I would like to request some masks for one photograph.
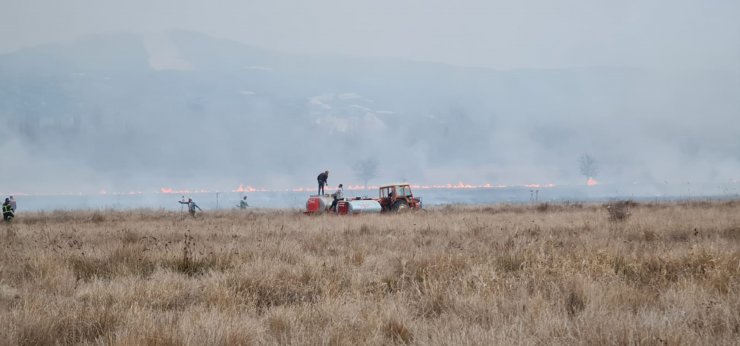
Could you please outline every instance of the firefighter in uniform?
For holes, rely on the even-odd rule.
[[[13,209],[9,198],[6,198],[3,204],[2,205],[2,209],[3,219],[7,222],[11,221],[13,219],[14,215],[14,211]]]

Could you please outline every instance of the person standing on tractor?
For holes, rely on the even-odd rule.
[[[187,202],[179,201],[177,202],[181,204],[185,204],[188,206],[188,210],[191,216],[195,217],[196,211],[195,209],[202,210],[192,199],[193,198],[188,198],[188,200]]]
[[[12,220],[14,216],[14,212],[12,208],[11,203],[9,198],[6,198],[3,204],[2,205],[2,209],[3,219],[7,222],[13,221]]]
[[[339,201],[344,199],[343,194],[343,185],[339,184],[337,189],[335,193],[333,194],[332,195],[334,199],[329,209],[335,212],[338,210],[336,210],[338,202]]]
[[[324,188],[327,183],[329,172],[327,169],[325,172],[321,173],[317,176],[318,184],[318,195],[320,195],[324,194]]]

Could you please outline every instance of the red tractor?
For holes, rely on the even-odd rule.
[[[422,203],[421,198],[414,197],[409,184],[395,184],[393,185],[388,185],[379,187],[379,197],[378,202],[380,203],[383,212],[392,211],[402,211],[410,209],[422,209]]]
[[[422,209],[422,203],[421,198],[412,196],[410,184],[395,184],[383,186],[379,188],[379,199],[374,199],[365,197],[345,198],[339,201],[338,200],[336,213],[341,215],[348,214],[360,214],[390,212],[397,212],[412,209]],[[322,195],[311,195],[306,203],[306,214],[321,214],[328,211],[333,199],[331,195],[326,194]]]

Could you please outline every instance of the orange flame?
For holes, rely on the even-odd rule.
[[[234,190],[231,191],[234,192],[262,192],[279,191],[277,190],[272,190],[264,188],[255,188],[251,186],[247,185],[246,187],[242,184],[240,184],[238,188]]]
[[[453,184],[452,183],[442,184],[422,185],[410,184],[411,188],[417,190],[442,189],[458,190],[463,189],[500,189],[512,187],[517,187],[508,185],[487,183],[483,184],[472,184],[461,182]],[[343,190],[350,191],[371,191],[376,190],[380,187],[376,185],[370,185],[366,186],[360,185],[346,185]],[[521,186],[531,188],[553,188],[557,185],[552,183],[548,183],[546,184],[526,184]],[[285,190],[283,191],[304,192],[309,192],[316,191],[316,187],[296,187],[294,188]],[[327,187],[327,189],[332,191],[336,188],[331,187]],[[259,191],[274,191],[272,190],[256,190]]]
[[[464,189],[499,189],[513,187],[517,187],[508,185],[487,183],[481,184],[474,184],[460,182],[456,183],[438,184],[424,185],[410,184],[411,188],[418,190],[441,189],[459,190]],[[274,192],[278,191],[293,192],[311,192],[316,191],[316,187],[300,187],[276,189],[261,188],[257,188],[247,185],[241,184],[230,192],[242,193],[265,192]],[[168,188],[162,187],[158,192],[162,194],[182,194],[207,193],[212,191],[203,189],[195,190],[179,189]],[[370,185],[366,186],[357,184],[359,185],[346,185],[344,190],[351,191],[375,191],[380,187],[377,185]],[[545,184],[530,184],[518,185],[530,188],[552,188],[557,186],[552,183]],[[334,191],[335,188],[327,187],[327,191]],[[140,191],[135,194],[141,194]]]
[[[593,178],[589,177],[587,181],[587,186],[595,186],[599,184],[599,182]]]
[[[552,188],[556,186],[555,184],[551,183],[547,184],[525,184],[524,187],[531,188]]]
[[[197,193],[210,192],[206,190],[193,190],[195,191],[187,190],[177,190],[170,188],[160,188],[160,193],[163,194],[186,194]]]

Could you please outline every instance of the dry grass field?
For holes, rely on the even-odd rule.
[[[193,219],[180,213],[157,211],[21,213],[11,225],[0,224],[0,343],[30,345],[69,344],[176,345],[307,344],[313,345],[400,344],[459,345],[463,344],[710,345],[740,343],[740,202],[728,202],[593,205],[563,204],[531,206],[472,206],[446,207],[398,215],[332,216],[308,217],[297,211],[206,212]]]

